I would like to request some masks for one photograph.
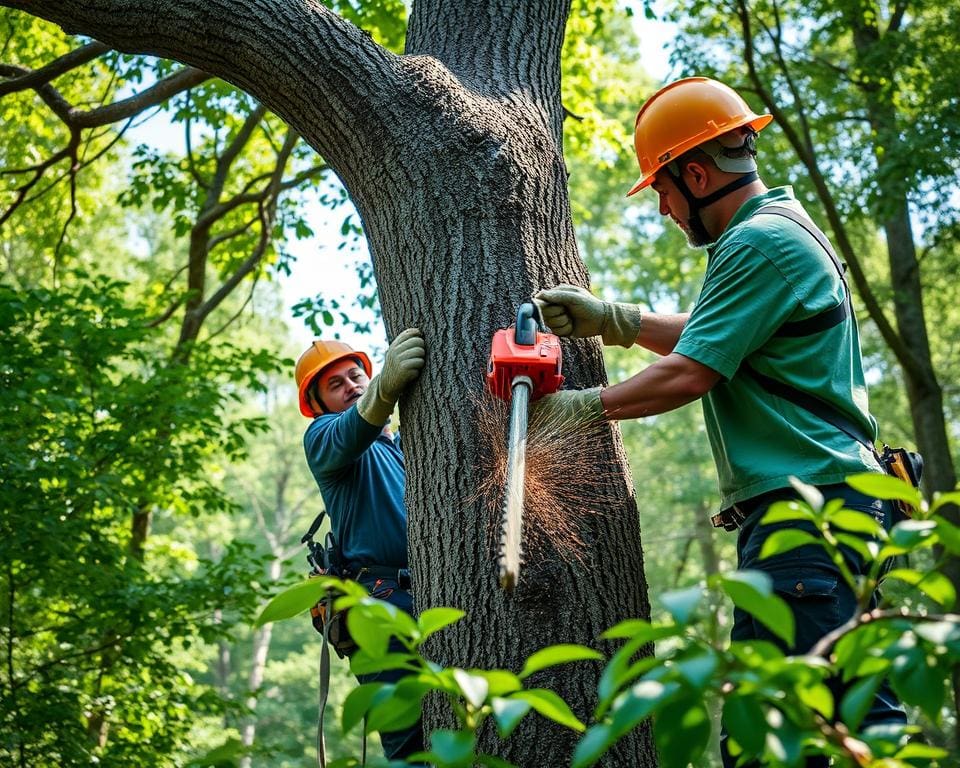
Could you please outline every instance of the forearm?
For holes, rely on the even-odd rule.
[[[600,395],[606,418],[613,420],[620,420],[645,417],[676,409],[701,397],[720,380],[721,376],[709,368],[679,354],[668,354],[628,380],[603,389]]]
[[[644,312],[642,316],[642,322],[636,343],[660,355],[667,355],[672,352],[678,341],[688,318],[690,313],[672,314],[665,314]]]

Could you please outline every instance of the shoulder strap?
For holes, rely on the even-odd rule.
[[[871,451],[875,450],[873,443],[859,425],[855,423],[830,404],[811,394],[761,373],[754,368],[749,362],[743,361],[741,370],[759,384],[763,389],[812,413],[858,442],[868,447]]]
[[[828,329],[844,321],[850,314],[850,292],[844,276],[845,269],[824,233],[811,221],[791,208],[775,205],[762,208],[757,213],[783,216],[795,222],[810,234],[830,257],[841,279],[845,296],[839,305],[807,319],[782,324],[774,335],[792,337],[812,335]],[[763,389],[812,413],[875,452],[874,444],[863,429],[827,402],[809,393],[759,372],[745,359],[741,365],[741,370],[759,384]]]
[[[804,320],[784,322],[773,335],[781,337],[802,337],[822,332],[843,322],[850,314],[850,291],[845,279],[845,268],[826,236],[811,220],[789,207],[776,205],[770,205],[757,210],[757,214],[776,215],[789,219],[809,233],[829,256],[841,279],[844,295],[841,303],[832,308]]]

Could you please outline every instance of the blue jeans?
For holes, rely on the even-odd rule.
[[[769,641],[788,654],[806,653],[826,634],[843,624],[853,616],[857,606],[855,595],[823,548],[817,545],[808,545],[761,560],[759,554],[766,539],[777,530],[795,528],[817,535],[815,528],[808,523],[795,520],[760,526],[759,521],[773,502],[799,497],[792,487],[772,492],[746,502],[752,509],[740,529],[737,543],[738,569],[762,570],[771,577],[775,591],[789,606],[795,619],[796,635],[794,644],[790,647],[747,612],[735,608],[731,640],[738,641],[757,639]],[[825,499],[843,498],[844,507],[871,515],[889,530],[896,521],[893,503],[865,496],[844,484],[818,487]],[[906,723],[905,713],[889,686],[885,682],[877,691],[871,708],[861,725],[866,726],[882,723]],[[870,567],[854,551],[844,548],[845,562],[854,575],[866,574]],[[833,693],[838,710],[845,687],[837,677],[826,681]],[[736,762],[726,751],[726,732],[721,732],[721,754],[725,768],[732,768]],[[825,756],[807,758],[806,768],[826,768],[830,762]],[[869,608],[877,606],[878,596],[873,594]],[[750,768],[760,763],[749,763]]]
[[[405,759],[410,755],[424,750],[422,724],[419,720],[415,725],[405,730],[392,732],[381,732],[380,736],[385,756],[389,759]],[[362,577],[357,580],[370,592],[372,597],[391,604],[413,616],[413,599],[410,591],[401,588],[396,580],[386,578]],[[408,673],[403,670],[387,670],[377,673],[358,675],[357,679],[361,684],[372,682],[395,683]],[[392,639],[388,647],[390,652],[405,653],[406,649],[396,639]]]

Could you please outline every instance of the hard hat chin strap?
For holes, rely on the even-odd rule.
[[[688,203],[690,210],[689,224],[696,238],[705,243],[712,243],[716,238],[711,236],[707,231],[700,216],[701,210],[733,192],[751,183],[759,178],[757,170],[750,172],[732,181],[728,184],[702,198],[694,196],[679,172],[679,166],[674,163],[669,168],[677,187]]]

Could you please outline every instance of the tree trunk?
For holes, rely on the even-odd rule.
[[[78,0],[14,0],[5,4],[25,9],[126,51],[152,53],[184,61],[244,88],[296,128],[342,178],[364,222],[389,337],[412,325],[423,330],[428,349],[425,373],[402,403],[411,558],[418,609],[444,605],[466,609],[469,618],[437,635],[428,652],[441,665],[519,668],[530,653],[553,642],[578,642],[598,646],[600,633],[624,617],[649,617],[637,512],[617,427],[605,425],[587,444],[554,446],[562,458],[544,481],[583,543],[580,552],[552,549],[547,538],[528,546],[527,565],[515,594],[505,594],[497,584],[495,514],[476,490],[484,480],[483,415],[477,410],[491,335],[514,320],[517,306],[537,289],[561,282],[587,285],[571,222],[562,147],[559,59],[569,0],[428,0],[413,4],[405,56],[392,55],[324,7],[306,0],[184,0],[174,5],[158,0],[104,0],[93,7]],[[578,736],[533,714],[503,746],[488,738],[485,747],[513,763],[531,768],[567,765]],[[590,718],[601,665],[579,664],[543,671],[530,683],[558,691],[582,718]],[[573,387],[596,385],[605,380],[599,346],[593,341],[564,344],[564,372]],[[648,727],[627,736],[610,754],[608,765],[645,767],[657,765]],[[449,712],[437,701],[424,712],[426,731],[451,722]]]
[[[272,638],[272,624],[268,624],[254,631],[252,639],[252,659],[247,688],[250,693],[245,703],[250,714],[245,720],[241,728],[241,738],[243,746],[248,747],[253,746],[257,725],[256,707],[257,706]],[[270,561],[269,576],[269,583],[278,583],[284,559],[276,558]],[[251,768],[251,756],[246,756],[241,759],[241,768]]]
[[[927,494],[955,490],[957,477],[951,454],[943,403],[942,389],[934,368],[924,314],[923,291],[910,218],[907,181],[900,170],[890,164],[903,152],[891,84],[896,82],[893,62],[878,53],[881,35],[876,16],[851,14],[850,21],[859,61],[868,69],[882,67],[875,77],[887,86],[874,87],[867,83],[864,88],[869,123],[876,137],[874,148],[877,165],[877,178],[883,180],[884,193],[880,211],[886,237],[897,328],[909,359],[901,360],[917,447],[924,458],[924,488]],[[942,571],[960,592],[960,557],[946,556]],[[953,682],[953,710],[960,713],[960,676],[955,675]],[[949,505],[939,511],[955,524],[960,523],[957,505]],[[960,738],[960,722],[956,722],[955,737]]]

